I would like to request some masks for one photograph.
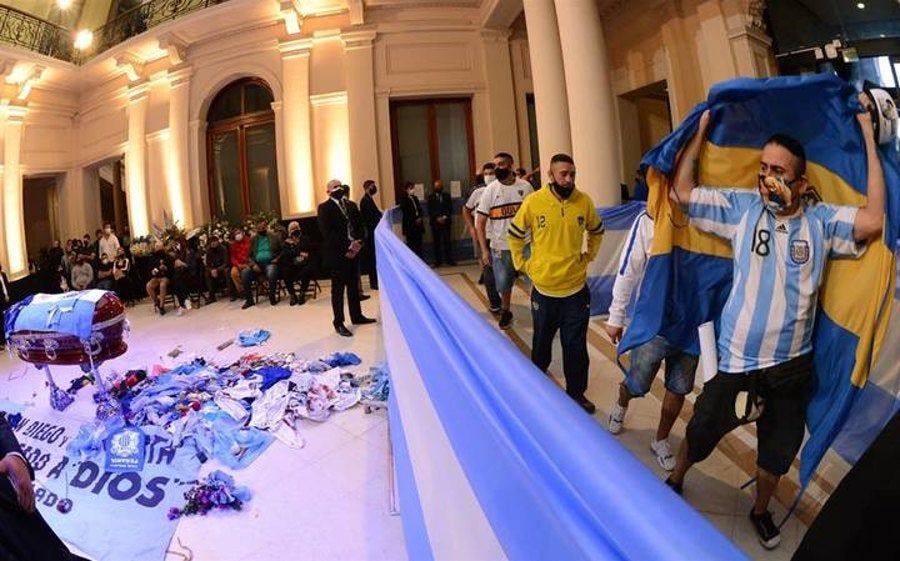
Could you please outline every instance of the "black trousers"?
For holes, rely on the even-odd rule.
[[[406,241],[408,246],[417,256],[422,257],[422,230],[417,230],[414,232],[407,233],[406,237]]]
[[[368,275],[369,283],[370,287],[374,290],[378,290],[378,281],[376,259],[376,251],[374,245],[374,233],[372,233],[363,247],[360,253],[360,263],[361,271]]]
[[[450,263],[454,262],[452,254],[452,235],[449,221],[447,224],[441,225],[436,223],[432,224],[432,232],[434,248],[435,264],[440,265],[445,262]]]
[[[573,397],[582,396],[587,389],[589,360],[586,342],[586,337],[590,315],[590,294],[586,284],[580,291],[568,297],[556,298],[541,294],[536,288],[531,292],[533,327],[532,362],[545,373],[552,360],[552,341],[559,330],[562,346],[564,371],[566,382],[566,392]]]
[[[281,268],[281,275],[288,293],[291,297],[296,297],[295,283],[300,280],[301,286],[301,295],[305,294],[311,281],[313,272],[311,264],[309,261],[300,263],[290,263],[284,264]]]
[[[28,514],[19,507],[15,492],[7,479],[3,477],[0,481],[0,561],[85,561],[84,559],[71,553],[38,512]]]
[[[357,321],[363,316],[360,303],[359,283],[359,267],[357,258],[351,259],[342,258],[336,263],[332,263],[331,274],[331,299],[335,326],[344,324],[345,320],[344,309],[344,294],[346,290],[351,321]]]

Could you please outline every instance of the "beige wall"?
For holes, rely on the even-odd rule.
[[[624,4],[604,19],[604,32],[606,37],[612,76],[614,93],[621,96],[662,80],[667,81],[674,126],[699,102],[704,99],[710,87],[717,82],[740,76],[754,77],[774,75],[774,67],[769,54],[770,41],[764,32],[751,27],[747,0],[684,0],[677,2],[666,0],[635,0]],[[632,127],[637,123],[634,107],[625,100],[618,103],[623,181],[630,182],[636,160]]]

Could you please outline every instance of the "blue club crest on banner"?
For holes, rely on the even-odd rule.
[[[144,466],[145,456],[146,435],[138,427],[126,426],[110,434],[106,441],[106,470],[112,472],[119,472],[142,471]]]

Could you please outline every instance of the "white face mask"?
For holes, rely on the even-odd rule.
[[[485,185],[489,184],[495,180],[495,176],[493,174],[489,175],[485,174],[487,175],[484,175],[484,181]]]
[[[239,242],[242,241],[243,237],[243,234],[237,234],[234,239]]]

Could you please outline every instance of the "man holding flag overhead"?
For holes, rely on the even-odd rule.
[[[711,120],[708,110],[700,118],[699,127],[681,157],[675,171],[672,197],[688,214],[694,227],[729,241],[734,253],[733,268],[734,282],[722,312],[718,339],[719,373],[705,385],[679,451],[676,469],[666,482],[679,493],[689,466],[706,458],[724,435],[743,423],[758,422],[757,497],[750,516],[763,547],[775,548],[781,536],[766,508],[780,478],[788,470],[802,443],[807,404],[812,388],[812,336],[819,291],[828,258],[861,256],[867,242],[881,235],[885,204],[885,184],[870,117],[864,112],[857,115],[867,155],[867,204],[861,208],[807,203],[802,199],[809,186],[806,177],[806,158],[803,146],[789,135],[775,134],[763,145],[759,167],[758,190],[696,188],[700,150]]]

